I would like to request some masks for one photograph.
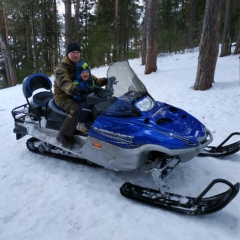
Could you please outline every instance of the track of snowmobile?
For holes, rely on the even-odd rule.
[[[28,139],[26,144],[28,149],[34,153],[43,155],[44,156],[50,157],[65,161],[77,164],[85,165],[91,167],[99,168],[102,166],[93,163],[85,159],[82,159],[70,156],[70,154],[66,154],[66,152],[65,150],[65,154],[55,153],[57,152],[46,151],[40,148],[34,147],[34,142],[38,141],[39,140],[35,138],[32,138]],[[57,150],[63,152],[63,150],[59,148]]]

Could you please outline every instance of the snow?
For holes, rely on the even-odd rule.
[[[0,90],[1,103],[0,107],[1,117],[0,128],[1,132],[0,149],[0,240],[7,240],[96,240],[151,240],[155,239],[170,240],[198,240],[207,239],[216,240],[239,239],[240,233],[239,217],[240,213],[240,194],[228,206],[216,213],[203,216],[189,216],[163,210],[127,199],[121,196],[119,190],[123,183],[129,181],[135,184],[156,188],[151,176],[145,174],[140,170],[132,172],[116,172],[104,169],[92,168],[34,154],[27,149],[25,144],[29,136],[16,141],[13,131],[14,123],[11,113],[12,109],[26,102],[22,93],[22,86],[18,85],[7,89]],[[214,139],[211,145],[217,146],[232,132],[240,131],[239,126],[240,113],[239,88],[239,56],[233,55],[222,58],[218,58],[215,75],[215,82],[210,90],[204,91],[197,91],[193,90],[196,74],[198,55],[197,51],[165,56],[159,56],[157,61],[158,71],[149,75],[144,75],[144,68],[141,64],[141,59],[129,60],[131,66],[156,100],[168,103],[185,110],[200,120],[212,131]],[[214,178],[224,178],[235,184],[240,181],[239,153],[227,157],[218,159],[210,157],[201,158],[196,157],[190,161],[178,165],[167,180],[171,191],[184,195],[197,196]],[[106,76],[107,66],[92,70],[93,74],[100,77]],[[213,192],[225,191],[225,186],[219,184]],[[231,141],[236,141],[240,138],[234,137]]]

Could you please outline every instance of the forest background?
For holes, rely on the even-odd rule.
[[[51,76],[56,66],[64,54],[66,45],[70,42],[78,42],[81,47],[81,57],[88,62],[92,68],[106,65],[121,59],[137,58],[144,55],[144,42],[150,34],[144,30],[156,28],[156,52],[162,56],[174,53],[178,53],[199,46],[202,32],[206,2],[211,1],[213,5],[220,0],[144,0],[146,1],[129,0],[10,0],[0,0],[0,88],[10,87],[22,82],[25,77],[34,72],[41,72]],[[223,0],[220,9],[220,27],[214,30],[220,36],[219,41],[222,45],[220,57],[232,54],[231,49],[232,44],[236,44],[234,54],[238,54],[240,50],[240,0]],[[146,8],[153,1],[156,7],[150,11]],[[7,76],[7,69],[14,72],[11,78]],[[63,6],[64,11],[60,10],[59,6]]]

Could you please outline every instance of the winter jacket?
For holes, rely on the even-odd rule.
[[[62,61],[57,67],[55,71],[54,90],[54,100],[57,106],[60,106],[61,101],[65,100],[74,101],[74,95],[76,95],[77,87],[77,86],[73,84],[74,79],[76,79],[76,74],[75,63],[69,60],[69,58],[65,55],[62,60]],[[90,77],[96,86],[104,86],[106,83],[106,78],[98,78],[92,74],[91,75]]]

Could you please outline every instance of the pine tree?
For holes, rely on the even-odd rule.
[[[206,90],[212,87],[212,83],[214,82],[214,76],[217,59],[218,53],[219,28],[221,4],[221,0],[217,0],[213,1],[211,0],[207,0],[206,5],[204,20],[199,51],[198,65],[197,72],[196,80],[194,86],[194,90]]]

